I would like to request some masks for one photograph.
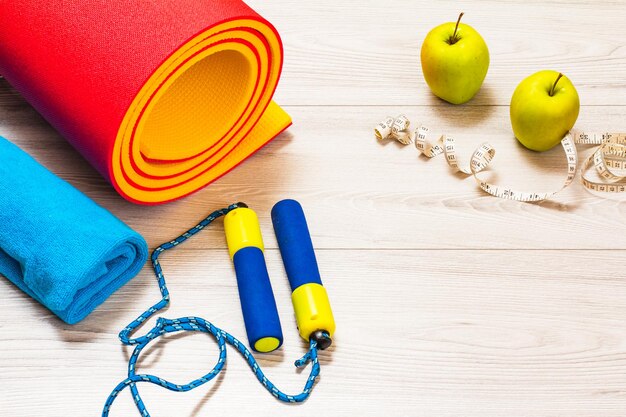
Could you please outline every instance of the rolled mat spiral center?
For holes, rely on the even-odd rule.
[[[158,2],[119,0],[80,2],[29,0],[17,0],[3,4],[0,22],[0,72],[125,198],[138,203],[155,204],[171,201],[194,192],[228,172],[290,125],[291,118],[271,100],[280,76],[283,61],[281,41],[274,27],[239,0],[162,0]]]

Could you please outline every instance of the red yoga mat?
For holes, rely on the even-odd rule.
[[[291,118],[271,100],[279,78],[283,61],[281,40],[275,28],[240,0],[161,0],[157,1],[111,0],[70,1],[58,0],[12,0],[0,2],[0,73],[127,199],[137,203],[156,204],[174,200],[198,190],[228,172],[290,125]]]

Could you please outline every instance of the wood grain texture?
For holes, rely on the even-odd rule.
[[[468,158],[475,147],[488,140],[498,149],[491,171],[483,176],[499,183],[526,189],[547,191],[559,188],[563,181],[566,164],[563,151],[559,148],[540,154],[527,151],[520,146],[511,133],[507,107],[470,107],[408,106],[327,107],[323,106],[287,106],[295,121],[293,127],[232,173],[183,201],[157,207],[139,206],[123,201],[97,173],[28,106],[12,94],[5,83],[2,95],[14,103],[13,107],[0,107],[0,134],[15,140],[42,163],[73,184],[144,234],[152,247],[169,239],[216,208],[244,199],[258,210],[268,246],[276,247],[269,215],[272,205],[281,198],[296,196],[305,206],[313,224],[314,239],[319,248],[482,248],[487,249],[562,248],[626,248],[626,206],[623,199],[598,198],[576,183],[550,201],[534,204],[496,199],[479,190],[474,180],[451,172],[442,156],[429,160],[420,156],[413,146],[403,146],[393,142],[378,143],[373,136],[373,126],[383,117],[404,112],[414,121],[428,124],[434,132],[446,132],[458,138],[460,154]],[[618,130],[626,110],[620,106],[589,106],[582,109],[578,126],[591,130]],[[201,240],[188,243],[194,247],[226,247],[222,231],[216,229]],[[591,148],[580,146],[580,155],[586,155]]]
[[[498,154],[485,178],[520,188],[551,190],[560,186],[566,164],[560,148],[540,155],[522,149],[512,136],[508,113],[509,98],[520,79],[538,69],[551,68],[565,72],[577,85],[583,105],[577,127],[584,130],[621,131],[626,130],[626,46],[622,36],[626,2],[560,1],[340,1],[252,0],[248,2],[277,26],[285,42],[286,63],[276,99],[294,117],[294,126],[233,172],[185,200],[153,208],[126,203],[4,80],[0,80],[0,135],[9,138],[144,235],[152,248],[175,236],[213,210],[235,201],[246,200],[259,214],[267,247],[267,259],[286,338],[282,351],[260,357],[269,377],[288,392],[298,392],[305,380],[291,365],[305,348],[296,331],[287,283],[268,214],[273,204],[284,197],[298,198],[306,209],[322,272],[339,325],[334,346],[322,355],[322,377],[308,403],[297,406],[278,403],[257,383],[241,358],[231,349],[224,376],[192,393],[181,394],[141,387],[152,416],[200,417],[205,415],[310,416],[456,416],[621,417],[626,406],[626,286],[621,259],[626,253],[626,207],[624,198],[599,198],[575,184],[549,202],[528,204],[496,199],[482,193],[471,178],[451,173],[441,156],[427,161],[412,146],[376,142],[371,128],[384,116],[405,113],[415,122],[455,136],[464,157],[485,140],[495,145]],[[120,345],[116,333],[159,297],[151,270],[147,268],[78,326],[67,326],[2,278],[0,283],[0,416],[82,417],[99,414],[107,394],[124,376],[129,350]],[[234,276],[220,222],[162,258],[173,301],[165,316],[199,315],[245,339]],[[473,102],[454,108],[429,94],[419,66],[419,45],[429,29],[456,16],[463,9],[466,22],[481,31],[491,50],[491,65],[485,85]],[[141,361],[140,369],[185,383],[210,369],[217,355],[216,344],[205,335],[169,337],[167,343],[156,343]],[[129,395],[123,394],[111,417],[137,415]],[[581,157],[592,149],[579,146]]]
[[[622,323],[626,310],[626,287],[618,259],[626,252],[579,251],[373,250],[324,250],[317,252],[339,325],[334,347],[322,354],[322,378],[310,400],[303,406],[285,406],[264,393],[239,356],[231,350],[225,376],[216,383],[192,393],[178,394],[142,387],[154,416],[247,415],[317,416],[322,408],[330,415],[545,416],[621,416],[625,399],[626,375],[626,332]],[[96,415],[107,393],[123,376],[128,351],[120,346],[115,333],[158,296],[152,277],[147,269],[86,320],[75,326],[64,325],[5,281],[0,281],[3,294],[0,385],[3,389],[3,406],[14,416],[46,415],[73,416]],[[163,257],[163,265],[169,280],[173,302],[165,317],[198,314],[237,334],[243,335],[233,270],[224,251],[188,250],[181,247]],[[141,361],[140,369],[182,382],[208,371],[216,356],[215,343],[202,334],[171,339],[166,346],[158,342]],[[266,253],[286,339],[281,352],[266,356],[262,361],[270,377],[290,392],[299,390],[304,378],[293,370],[292,361],[304,351],[292,318],[289,293],[278,252],[272,249]],[[113,415],[134,415],[133,403],[123,394]]]
[[[391,1],[365,0],[361,2],[324,0],[309,2],[283,0],[277,8],[275,2],[254,1],[250,3],[265,15],[271,16],[286,43],[285,73],[277,98],[282,104],[341,105],[411,105],[442,104],[429,93],[422,76],[419,56],[421,43],[430,29],[443,22],[455,21],[460,11],[465,11],[464,22],[477,28],[490,47],[491,65],[483,88],[469,105],[508,105],[514,88],[526,76],[543,69],[559,70],[571,78],[581,93],[581,100],[588,105],[623,105],[626,92],[626,49],[619,33],[623,33],[623,16],[626,5],[623,1],[498,1],[435,1],[395,0]]]

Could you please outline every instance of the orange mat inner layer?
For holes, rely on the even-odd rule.
[[[291,118],[271,100],[280,76],[283,61],[281,41],[275,29],[242,2],[225,0],[214,1],[164,0],[153,4],[125,0],[66,3],[62,1],[17,0],[4,6],[0,21],[0,73],[107,178],[121,195],[134,202],[152,204],[167,202],[192,193],[228,172],[290,125]]]

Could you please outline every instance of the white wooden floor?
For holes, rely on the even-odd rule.
[[[227,369],[216,382],[182,395],[142,385],[141,389],[152,416],[196,417],[213,415],[296,416],[542,416],[623,416],[626,405],[626,225],[626,198],[598,198],[575,184],[549,202],[530,204],[495,199],[480,192],[472,179],[452,174],[442,158],[422,159],[414,148],[375,142],[371,129],[382,117],[403,112],[437,130],[454,134],[466,154],[486,139],[499,150],[491,171],[496,182],[545,191],[560,186],[566,165],[560,148],[541,155],[522,149],[511,135],[507,104],[516,85],[524,77],[540,69],[562,70],[577,85],[582,104],[578,128],[590,130],[626,130],[626,1],[501,1],[249,0],[250,4],[277,26],[285,43],[286,63],[276,99],[293,115],[294,126],[231,174],[183,201],[151,208],[127,204],[4,81],[0,81],[0,135],[8,137],[143,234],[152,247],[176,235],[214,209],[242,199],[259,213],[267,246],[267,256],[286,339],[281,351],[261,358],[269,377],[287,391],[298,393],[305,379],[291,365],[305,350],[293,322],[288,286],[268,215],[273,203],[288,196],[300,200],[307,212],[325,284],[329,291],[338,326],[334,346],[321,355],[322,377],[308,403],[292,406],[277,402],[257,383],[241,358],[231,349]],[[116,333],[157,298],[158,291],[148,267],[79,326],[65,325],[5,280],[0,282],[0,415],[10,417],[81,417],[98,415],[109,391],[124,377],[129,350],[120,345]],[[245,339],[234,276],[220,222],[163,259],[173,301],[166,316],[199,315]],[[455,20],[460,10],[486,40],[491,52],[491,66],[481,93],[469,104],[455,108],[432,97],[423,81],[419,59],[420,44],[429,29],[442,22]],[[216,360],[215,343],[204,335],[192,335],[157,344],[139,364],[142,369],[183,383],[205,373]],[[111,416],[137,415],[127,392],[116,404]]]

